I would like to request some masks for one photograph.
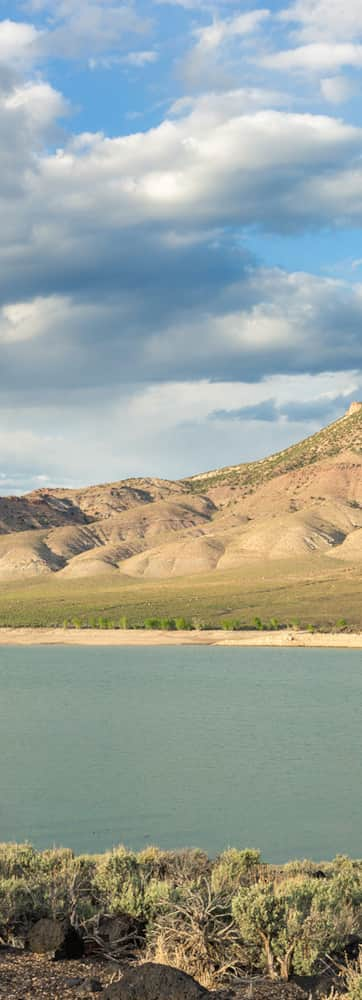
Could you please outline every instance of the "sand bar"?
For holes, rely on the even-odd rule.
[[[362,649],[362,633],[311,633],[304,631],[292,631],[288,629],[277,631],[251,631],[229,632],[217,630],[172,631],[111,629],[107,630],[89,629],[37,628],[27,628],[0,628],[0,645],[61,645],[84,646],[163,646],[198,645],[232,647],[236,646],[271,647],[349,648]]]

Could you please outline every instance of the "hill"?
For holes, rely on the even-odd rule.
[[[0,622],[9,596],[9,584],[16,594],[23,585],[47,584],[49,593],[53,584],[65,595],[84,580],[96,592],[119,589],[127,593],[131,587],[137,604],[140,587],[168,581],[168,594],[202,588],[210,593],[209,614],[230,613],[221,597],[229,578],[242,592],[244,573],[260,591],[262,581],[268,579],[268,593],[280,593],[281,580],[291,576],[299,582],[336,576],[338,592],[353,577],[355,597],[359,594],[362,569],[362,404],[354,403],[345,416],[304,441],[260,461],[214,470],[178,482],[156,479],[134,479],[76,490],[42,489],[21,497],[0,497]],[[192,613],[198,612],[196,592]],[[152,594],[147,604],[154,607]],[[167,600],[163,610],[169,612]]]

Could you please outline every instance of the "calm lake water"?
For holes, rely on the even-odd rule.
[[[229,845],[260,847],[266,860],[279,862],[294,857],[329,858],[340,852],[362,856],[362,750],[361,746],[362,656],[360,651],[230,649],[201,647],[157,648],[0,648],[0,840],[31,840],[36,846],[67,845],[78,851],[100,851],[122,842],[137,850],[152,842],[166,848],[200,846],[213,854]]]

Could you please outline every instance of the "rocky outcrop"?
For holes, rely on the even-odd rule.
[[[347,412],[346,416],[351,416],[361,411],[362,409],[362,402],[358,401],[353,401],[350,406],[348,411]]]

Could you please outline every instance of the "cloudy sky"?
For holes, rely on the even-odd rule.
[[[269,3],[221,0],[0,0],[0,493],[18,492],[49,484],[74,485],[146,474],[173,477],[258,457],[281,448],[341,415],[353,398],[362,398],[362,0],[273,0]]]

